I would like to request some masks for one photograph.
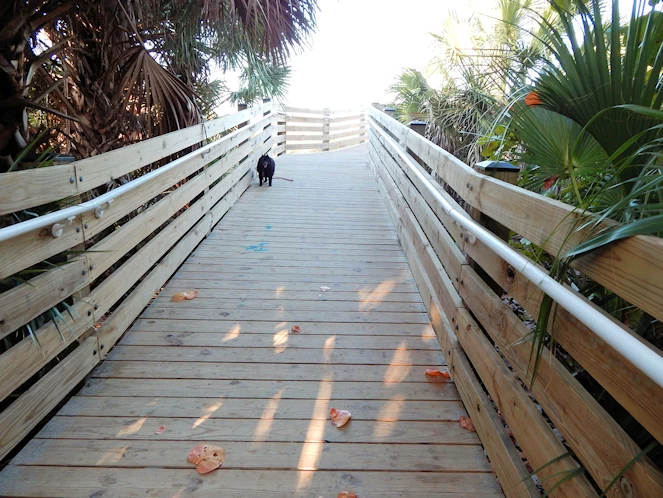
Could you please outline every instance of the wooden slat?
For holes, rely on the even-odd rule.
[[[393,385],[369,385],[357,382],[334,382],[328,395],[321,391],[321,383],[314,381],[240,381],[185,379],[173,379],[165,383],[158,379],[145,379],[138,383],[128,379],[91,379],[80,392],[79,396],[173,396],[182,398],[210,396],[210,392],[221,393],[228,398],[253,398],[270,399],[278,392],[281,399],[344,399],[367,400],[388,400],[396,397],[403,400],[434,401],[439,400],[459,400],[458,394],[453,383],[436,383],[424,384],[412,383]]]
[[[384,312],[417,313],[426,312],[422,303],[409,303],[391,302],[383,303],[377,302],[359,303],[344,301],[302,300],[291,302],[268,300],[263,301],[242,299],[225,299],[221,300],[199,297],[191,302],[179,303],[172,302],[165,298],[155,300],[155,305],[161,308],[200,309],[272,310],[287,309],[291,311],[323,311]]]
[[[334,150],[355,145],[366,142],[368,136],[358,136],[360,137],[331,142],[330,145],[330,150]]]
[[[364,118],[364,114],[353,114],[355,115],[345,116],[333,116],[330,120],[331,123],[344,123],[348,121],[356,121],[363,120]]]
[[[196,210],[188,210],[136,253],[88,296],[74,306],[74,319],[65,313],[66,326],[60,322],[59,326],[65,335],[65,342],[61,339],[52,321],[35,332],[40,345],[33,344],[30,338],[23,339],[20,343],[14,346],[0,356],[0,378],[5,379],[0,388],[0,398],[4,398],[64,349],[71,340],[69,332],[77,338],[93,325],[95,316],[101,316],[130,289],[139,277],[146,271],[185,233],[189,230],[191,221],[201,217],[203,213]],[[220,183],[207,194],[207,200],[221,195],[226,187]]]
[[[316,469],[337,471],[352,470],[450,472],[466,471],[483,472],[489,471],[489,465],[482,456],[480,447],[475,445],[461,445],[451,446],[406,444],[382,445],[354,443],[331,445],[317,464]],[[191,468],[181,454],[187,454],[194,443],[187,441],[125,441],[91,440],[82,444],[85,451],[81,451],[81,442],[70,440],[34,440],[14,464],[27,465],[53,465],[82,466],[89,465],[100,467],[111,463],[120,468],[143,467],[160,467],[187,469]],[[223,444],[227,455],[234,455],[224,464],[223,469],[245,469],[280,468],[284,470],[296,470],[303,455],[315,456],[318,450],[318,443],[263,442],[255,444],[254,451],[247,452],[245,443],[227,442]],[[362,458],[358,463],[348,461],[347,453],[361,454]],[[390,458],[391,454],[397,454],[399,458],[395,459]]]
[[[293,125],[286,123],[285,128],[286,136],[288,140],[288,134],[291,132],[318,132],[322,133],[322,124],[314,126],[315,125]]]
[[[478,438],[475,434],[460,427],[457,421],[450,422],[438,421],[439,430],[431,431],[429,421],[364,421],[356,419],[352,421],[352,431],[340,431],[330,424],[328,420],[317,419],[302,424],[302,420],[278,419],[272,420],[269,432],[263,435],[256,434],[256,421],[250,419],[242,420],[238,419],[231,425],[224,420],[208,419],[203,423],[195,425],[191,419],[181,418],[140,419],[121,417],[73,417],[57,416],[38,433],[37,438],[56,439],[95,439],[148,440],[153,438],[155,429],[161,425],[166,425],[169,439],[193,441],[239,441],[254,442],[260,441],[289,442],[376,443],[383,442],[406,443],[451,444],[478,444]]]
[[[434,332],[429,324],[393,324],[371,323],[354,323],[351,329],[345,323],[315,322],[314,326],[308,326],[306,322],[277,321],[271,322],[254,321],[238,323],[232,320],[211,322],[207,320],[187,320],[185,323],[187,331],[206,333],[216,333],[223,334],[224,338],[231,338],[242,332],[274,334],[284,329],[288,330],[298,324],[309,334],[328,334],[337,336],[344,335],[365,335],[374,336],[389,335],[407,338],[412,336],[419,337],[434,337]],[[146,319],[140,318],[133,326],[131,330],[177,332],[181,332],[183,325],[177,321],[158,319]]]
[[[89,284],[90,280],[88,271],[89,265],[85,256],[80,256],[60,267],[50,270],[30,280],[29,284],[24,284],[11,289],[0,294],[0,338],[4,337],[68,297],[78,290]]]
[[[354,136],[359,135],[365,135],[367,132],[365,125],[361,125],[356,128],[349,129],[349,131],[342,131],[347,129],[346,128],[340,129],[336,132],[330,135],[330,140],[336,140],[342,138]]]
[[[236,419],[260,419],[269,400],[253,398],[227,398],[219,395],[215,397],[187,397],[186,402],[174,397],[107,397],[77,396],[71,399],[58,413],[66,416],[78,416],[99,417],[103,416],[132,417],[182,418],[231,420]],[[362,413],[362,420],[401,421],[455,421],[466,413],[461,402],[457,400],[418,401],[414,400],[393,399],[386,403],[381,400],[352,400],[335,397],[333,402],[356,414]],[[271,414],[274,419],[300,419],[303,413],[312,420],[328,420],[328,412],[316,408],[317,399],[281,399]],[[103,362],[101,368],[108,363],[117,365],[122,362]]]
[[[301,348],[288,348],[284,338],[284,344],[266,348],[254,347],[235,349],[221,345],[217,347],[210,346],[204,347],[193,346],[181,347],[174,345],[152,346],[118,345],[109,357],[116,360],[176,362],[180,361],[221,362],[233,361],[251,363],[269,363],[359,365],[390,365],[399,366],[416,365],[422,367],[442,364],[444,361],[439,351],[408,349],[404,342],[393,349],[342,349],[334,347],[335,340],[327,338],[322,341],[324,348],[317,349]],[[363,338],[357,341],[364,344],[370,344],[370,339]],[[298,340],[291,337],[288,342]],[[277,341],[281,341],[281,336],[277,336]],[[422,376],[425,369],[420,369]]]
[[[442,302],[444,297],[453,300],[444,308],[447,316],[452,316],[459,327],[457,334],[460,342],[491,396],[498,406],[521,446],[535,468],[541,467],[567,452],[536,408],[513,374],[506,366],[492,346],[484,336],[469,314],[459,302],[459,295],[439,296]],[[558,487],[556,492],[561,496],[591,496],[596,495],[588,481],[581,475],[577,475]],[[574,460],[569,457],[557,461],[540,470],[539,476],[544,478],[560,472],[572,471],[578,468]],[[397,188],[385,170],[378,165],[376,169],[386,188],[394,198],[395,204],[398,199]],[[424,244],[422,250],[418,251],[420,255],[426,255],[430,259],[437,259],[428,245]],[[402,218],[408,217],[415,218],[405,206],[404,198],[399,213]],[[413,220],[412,224],[421,241],[427,240],[422,231]],[[456,293],[452,286],[448,285],[442,289],[448,293]],[[427,274],[431,276],[433,272],[428,269]]]
[[[195,126],[150,139],[97,156],[65,165],[52,166],[46,169],[39,169],[7,173],[3,173],[0,183],[0,215],[48,203],[76,194],[85,192],[178,151],[205,140],[209,136],[217,134],[259,115],[272,104],[267,104],[254,107],[241,112],[232,114],[202,125]],[[76,183],[69,183],[72,177]]]
[[[78,290],[88,285],[141,241],[212,183],[228,171],[251,150],[269,136],[268,132],[264,132],[227,155],[207,170],[205,175],[200,175],[188,182],[171,194],[154,204],[124,225],[121,230],[117,230],[93,246],[87,253],[82,260],[71,262],[62,267],[52,269],[24,284],[0,295],[0,307],[2,315],[0,319],[0,334],[9,333],[65,299]],[[168,180],[159,179],[155,189],[151,185],[148,192],[138,189],[127,194],[138,201],[133,201],[122,196],[118,200],[119,207],[99,220],[93,215],[83,218],[86,224],[85,237],[93,235],[106,226],[145,202],[145,195],[154,196],[176,179],[180,179],[181,172]]]
[[[611,481],[641,450],[593,398],[580,385],[556,359],[550,359],[550,354],[544,351],[543,356],[549,360],[543,361],[538,373],[541,379],[532,385],[528,380],[528,369],[531,346],[523,341],[530,333],[524,325],[481,280],[470,266],[463,264],[460,276],[460,295],[499,346],[520,378],[526,382],[553,421],[558,427],[578,456],[602,488],[607,486]],[[646,495],[663,493],[663,478],[646,459],[628,475],[637,491]],[[457,267],[462,261],[451,261]],[[529,300],[532,295],[522,296]]]
[[[0,423],[3,429],[0,438],[0,458],[3,458],[72,390],[99,361],[97,338],[90,337],[28,390],[16,401],[3,411],[0,415]]]
[[[663,426],[660,422],[660,413],[649,400],[656,399],[663,399],[663,390],[644,374],[600,338],[562,308],[557,307],[550,321],[550,329],[556,340],[637,420],[659,441],[663,441]],[[464,250],[476,262],[511,296],[533,316],[537,316],[542,295],[541,291],[525,278],[521,274],[484,246],[479,240],[472,244],[464,244]],[[629,329],[620,324],[626,332],[642,340]]]
[[[539,495],[538,490],[531,486],[531,480],[527,479],[528,472],[521,459],[519,452],[511,441],[500,419],[479,383],[464,354],[460,351],[456,337],[437,297],[433,286],[421,264],[419,256],[407,233],[402,232],[402,241],[407,257],[434,326],[443,352],[446,356],[453,374],[454,381],[471,415],[476,428],[493,467],[507,496],[512,497],[533,497]],[[378,183],[383,191],[385,202],[394,219],[394,223],[398,224],[399,217],[395,206],[389,197],[382,179],[378,176]],[[379,162],[370,161],[375,170],[381,167]]]
[[[206,497],[217,497],[222,489],[224,498],[245,498],[249,496],[277,497],[283,495],[282,490],[294,490],[287,495],[296,498],[307,498],[313,496],[328,496],[331,489],[334,496],[343,490],[352,489],[360,496],[431,498],[441,498],[457,496],[496,497],[502,495],[493,475],[472,473],[449,473],[438,479],[432,479],[430,473],[353,471],[345,472],[306,470],[289,471],[277,470],[231,470],[212,473],[203,479],[192,475],[192,468],[184,470],[176,469],[126,469],[122,471],[122,480],[118,481],[116,469],[108,468],[93,469],[85,467],[73,467],[66,469],[66,479],[62,479],[63,471],[61,467],[40,467],[37,476],[30,467],[12,466],[4,472],[7,478],[0,480],[0,494],[4,495],[33,497],[38,496],[73,498],[88,498],[96,493],[127,498],[141,498],[145,496],[165,496],[180,492],[182,496],[191,493]],[[113,491],[107,491],[112,485]]]
[[[322,141],[318,142],[300,143],[293,143],[288,140],[286,142],[285,149],[286,151],[293,150],[322,150]]]
[[[555,255],[564,247],[568,250],[584,239],[585,234],[581,232],[567,233],[577,222],[578,216],[573,207],[480,174],[415,132],[409,130],[384,114],[370,109],[371,117],[395,134],[447,183],[468,203],[483,213]],[[629,302],[648,312],[659,319],[663,319],[663,279],[650,269],[663,267],[663,239],[651,236],[635,236],[620,241],[575,262],[575,267],[597,282],[618,294]]]
[[[318,365],[309,363],[298,364],[294,363],[263,363],[260,369],[249,363],[180,361],[169,363],[158,361],[133,361],[126,359],[114,361],[110,357],[91,375],[102,378],[165,379],[175,379],[252,380],[270,380],[276,378],[280,380],[297,380],[304,379],[321,381],[328,380],[367,382],[383,382],[387,384],[406,382],[436,382],[435,379],[427,380],[423,372],[430,366],[441,367],[438,363],[427,364],[424,368],[408,365],[364,365],[360,368],[344,368],[331,371]],[[429,412],[421,412],[418,419],[430,416]],[[366,412],[362,409],[362,417],[366,419]],[[129,331],[127,340],[132,336]],[[124,338],[122,344],[128,344]],[[232,362],[240,359],[231,358]]]
[[[292,115],[288,114],[287,117],[287,122],[286,129],[287,131],[290,123],[318,123],[322,124],[325,119],[321,116],[315,116],[305,115],[307,116],[299,115]]]

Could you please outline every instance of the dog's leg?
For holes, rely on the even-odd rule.
[[[269,185],[271,188],[272,184],[272,178],[270,175],[269,180]]]

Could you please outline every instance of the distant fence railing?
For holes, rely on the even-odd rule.
[[[0,229],[0,280],[15,284],[0,294],[0,337],[3,341],[0,357],[0,401],[4,409],[0,414],[0,458],[4,458],[103,358],[179,266],[249,186],[257,158],[273,145],[272,104],[267,103],[71,164],[0,174],[0,214],[47,209],[50,213]],[[98,197],[96,189],[124,177],[121,187]]]
[[[306,109],[286,106],[283,110],[276,115],[276,126],[275,130],[277,134],[274,152],[277,155],[284,152],[293,151],[305,151],[309,152],[322,151],[329,151],[362,143],[367,141],[368,135],[365,109],[355,110]]]
[[[598,496],[591,480],[603,491],[616,479],[606,496],[663,496],[663,476],[629,435],[591,395],[548,348],[544,348],[536,379],[532,382],[530,329],[504,300],[500,290],[536,319],[543,299],[542,278],[532,279],[533,270],[540,276],[548,271],[529,259],[519,268],[510,263],[509,247],[492,235],[481,235],[485,228],[498,225],[519,234],[552,255],[582,240],[584,234],[575,232],[579,217],[572,207],[514,186],[473,169],[380,110],[370,109],[369,158],[380,188],[389,207],[401,241],[461,396],[507,496],[540,496],[510,436],[511,432],[546,490],[554,489],[551,496]],[[663,443],[663,420],[661,416],[663,360],[659,350],[569,288],[563,290],[578,307],[555,306],[548,326],[555,339],[635,420],[658,441]],[[640,235],[626,239],[576,261],[574,268],[659,320],[663,319],[663,239]],[[470,209],[470,214],[455,201],[460,197]],[[577,315],[580,308],[590,310],[587,316]],[[608,342],[608,332],[620,340]],[[597,321],[586,320],[590,313]]]

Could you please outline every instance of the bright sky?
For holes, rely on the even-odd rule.
[[[292,73],[287,101],[290,105],[308,107],[351,108],[376,102],[385,103],[390,100],[386,90],[403,68],[410,67],[421,69],[433,58],[430,32],[439,32],[450,9],[456,8],[460,15],[469,12],[476,1],[432,0],[410,0],[406,2],[391,0],[319,0],[318,31],[312,37],[311,46],[291,59]]]
[[[319,0],[318,31],[312,35],[310,45],[291,57],[292,72],[286,103],[298,107],[343,109],[369,105],[373,102],[388,103],[393,99],[386,90],[405,67],[423,70],[435,55],[430,32],[439,33],[450,11],[454,10],[462,18],[473,12],[488,16],[497,0]],[[633,0],[620,0],[622,13],[629,13]],[[236,75],[228,74],[224,76],[232,88],[237,86]],[[483,16],[482,22],[488,26],[492,19]],[[429,78],[429,82],[435,85],[435,78]]]

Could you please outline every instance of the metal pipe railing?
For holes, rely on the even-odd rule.
[[[657,384],[663,388],[663,357],[633,336],[583,299],[574,292],[552,278],[535,264],[517,252],[500,239],[473,220],[464,212],[460,212],[445,199],[434,186],[433,180],[422,173],[414,165],[413,159],[386,133],[373,117],[369,116],[369,123],[372,129],[383,137],[394,149],[400,158],[423,183],[448,216],[462,228],[473,235],[545,293]],[[399,126],[404,126],[394,120]]]
[[[51,227],[51,232],[55,238],[61,235],[64,224],[72,222],[76,217],[92,211],[98,213],[97,217],[101,217],[104,206],[109,206],[118,197],[141,186],[191,160],[198,155],[205,157],[209,151],[224,142],[231,140],[247,128],[240,128],[224,137],[187,154],[157,169],[139,177],[98,197],[82,203],[0,229],[0,243],[36,230]],[[249,128],[259,125],[264,121],[272,120],[270,114],[251,124]]]

